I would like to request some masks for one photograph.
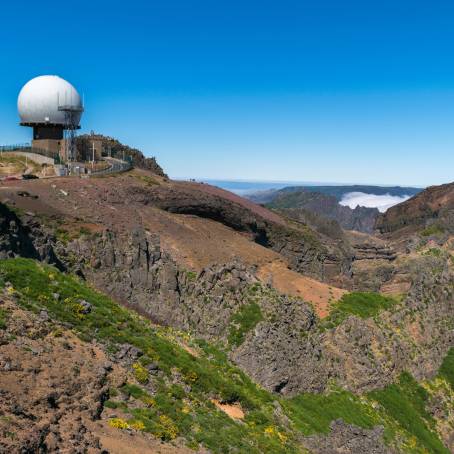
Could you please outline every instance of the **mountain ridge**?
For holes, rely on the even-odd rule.
[[[0,310],[0,365],[7,373],[45,379],[52,356],[59,357],[65,341],[76,354],[77,372],[64,362],[67,378],[55,377],[56,394],[21,400],[19,409],[12,404],[14,392],[28,393],[28,388],[10,388],[17,380],[5,380],[7,393],[0,397],[0,407],[9,418],[0,421],[0,430],[17,434],[0,442],[9,449],[24,448],[50,450],[68,446],[75,433],[84,433],[76,439],[77,446],[97,452],[128,452],[124,434],[144,449],[161,440],[163,452],[187,452],[188,447],[199,452],[309,452],[330,454],[333,447],[349,446],[347,452],[406,452],[409,445],[441,454],[453,449],[449,401],[454,398],[453,335],[453,263],[450,257],[452,245],[444,235],[434,243],[423,235],[427,225],[399,237],[346,231],[335,224],[325,229],[315,217],[298,219],[287,212],[273,211],[210,185],[175,181],[141,168],[103,178],[8,181],[0,189],[0,284],[3,294]],[[77,389],[78,376],[97,381],[96,394],[76,395],[90,402],[89,408],[68,404]],[[438,197],[450,197],[446,188],[429,191],[438,217],[448,223],[450,211],[437,208]],[[86,366],[86,351],[94,345],[103,359]],[[77,427],[66,417],[71,407],[81,418]],[[43,361],[41,370],[28,372],[35,356]],[[408,200],[407,206],[427,199],[427,192]],[[26,356],[17,356],[22,344],[28,346]],[[23,331],[15,319],[25,320]],[[220,436],[221,427],[227,427],[227,435]],[[75,333],[85,345],[71,338]],[[49,415],[55,423],[44,423]]]

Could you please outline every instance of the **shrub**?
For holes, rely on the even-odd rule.
[[[323,329],[335,327],[344,321],[348,316],[353,315],[365,319],[377,315],[380,311],[389,309],[397,303],[396,299],[372,292],[353,292],[343,295],[340,300],[332,305],[332,310],[329,316],[321,322],[321,326]]]
[[[447,380],[451,387],[454,392],[454,348],[450,348],[447,355],[445,357],[439,370],[439,375]]]
[[[178,428],[169,417],[165,415],[161,415],[159,418],[159,425],[157,430],[154,435],[163,440],[169,441],[177,437],[178,433]]]
[[[121,418],[110,418],[108,422],[111,427],[122,429],[127,429],[130,427],[128,423],[123,419]]]
[[[145,425],[142,421],[138,420],[134,420],[128,422],[130,428],[136,430],[141,431],[145,430]]]
[[[132,367],[134,371],[134,375],[138,382],[143,384],[147,383],[149,378],[149,374],[148,370],[139,363],[133,363]]]
[[[424,237],[428,237],[430,236],[443,234],[445,230],[443,227],[438,224],[432,224],[420,232],[420,235]]]
[[[262,320],[263,318],[260,307],[257,303],[252,303],[241,307],[239,311],[232,316],[230,323],[231,323],[229,332],[228,339],[230,345],[238,346],[242,344],[247,334],[250,330],[254,329],[258,322]]]
[[[0,308],[0,329],[6,329],[7,325],[8,315],[7,311],[4,309]]]

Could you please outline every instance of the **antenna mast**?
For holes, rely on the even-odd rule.
[[[76,149],[75,144],[76,132],[79,127],[78,121],[80,117],[80,113],[84,111],[84,107],[76,106],[70,100],[70,104],[58,105],[58,110],[64,112],[65,118],[65,126],[64,135],[65,141],[66,157],[69,162],[74,162],[76,158]],[[65,92],[65,101],[67,97]]]

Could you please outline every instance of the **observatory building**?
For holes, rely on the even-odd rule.
[[[80,121],[84,108],[79,94],[72,84],[57,76],[51,75],[43,75],[35,78],[26,83],[19,93],[18,102],[18,110],[22,126],[33,127],[33,136],[32,147],[47,151],[53,154],[58,154],[66,161],[73,161],[75,157],[75,131],[80,128]]]

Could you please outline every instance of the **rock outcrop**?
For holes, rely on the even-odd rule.
[[[392,207],[384,214],[377,219],[376,227],[382,234],[395,234],[399,231],[406,232],[413,232],[427,228],[433,227],[442,231],[447,231],[454,234],[454,183],[430,187],[405,202]]]
[[[161,186],[150,188],[131,187],[128,191],[127,197],[135,202],[149,206],[154,206],[171,213],[192,215],[217,221],[235,230],[249,235],[255,242],[278,252],[288,259],[290,265],[293,269],[323,280],[329,281],[340,275],[348,275],[352,257],[348,248],[335,241],[326,241],[315,231],[305,224],[298,224],[288,225],[282,220],[275,222],[237,203],[208,192],[202,192],[189,187],[170,188]]]
[[[310,437],[304,441],[305,446],[316,454],[351,453],[386,454],[391,454],[395,452],[383,443],[383,427],[377,427],[371,430],[367,430],[346,424],[341,420],[336,420],[331,423],[329,436],[316,436]]]
[[[454,341],[452,334],[447,327],[447,320],[453,320],[452,299],[452,275],[447,268],[435,275],[430,270],[443,268],[443,263],[417,263],[413,272],[413,286],[403,303],[382,314],[379,320],[350,317],[334,328],[322,331],[311,307],[302,301],[277,294],[274,290],[258,285],[254,269],[245,268],[240,262],[213,266],[197,274],[179,268],[170,257],[160,251],[158,238],[144,231],[135,230],[129,238],[118,237],[111,232],[89,239],[78,239],[67,245],[65,251],[60,250],[61,256],[78,257],[77,267],[89,281],[158,323],[193,332],[199,337],[228,344],[234,318],[243,308],[251,304],[257,304],[261,314],[254,326],[245,333],[241,343],[229,345],[231,358],[255,380],[267,389],[287,395],[293,395],[303,391],[319,392],[324,390],[329,379],[334,379],[344,387],[353,391],[368,391],[388,385],[401,371],[410,370],[418,379],[429,375],[439,367],[441,360]],[[420,331],[419,325],[424,324],[424,332]]]
[[[37,259],[44,262],[53,264],[62,270],[62,264],[55,255],[53,248],[55,241],[51,234],[44,230],[34,216],[26,213],[19,217],[17,214],[4,204],[0,202],[0,259],[8,258],[18,256]]]

